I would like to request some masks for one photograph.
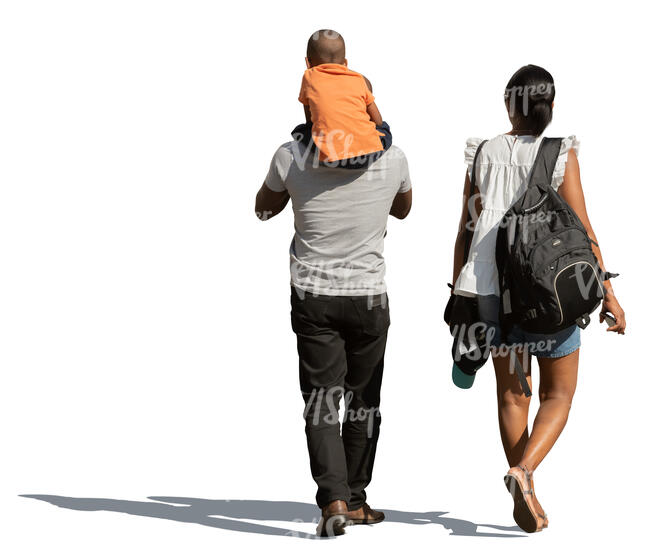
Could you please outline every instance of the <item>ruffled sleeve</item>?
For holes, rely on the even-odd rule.
[[[465,162],[467,166],[467,171],[470,176],[471,174],[472,167],[478,146],[482,143],[483,139],[481,138],[472,137],[467,139],[465,148],[464,152]]]
[[[574,149],[577,156],[579,152],[580,143],[574,135],[563,138],[559,154],[553,174],[552,185],[555,190],[556,190],[560,187],[564,180],[565,169],[569,151],[570,149]]]

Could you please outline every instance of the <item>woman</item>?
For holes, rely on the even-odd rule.
[[[481,139],[468,139],[465,154],[468,171],[465,178],[463,212],[454,254],[454,293],[478,298],[479,315],[482,322],[496,330],[492,345],[521,343],[535,346],[529,354],[518,353],[518,357],[528,375],[530,385],[530,353],[536,356],[540,371],[540,406],[529,435],[528,428],[528,413],[530,401],[524,394],[517,376],[512,374],[509,355],[503,352],[492,352],[497,382],[498,412],[501,437],[510,469],[505,478],[515,503],[513,515],[518,525],[527,532],[536,532],[548,526],[548,520],[534,493],[532,474],[553,446],[566,423],[577,382],[580,330],[576,325],[549,336],[529,333],[516,326],[511,331],[507,341],[501,341],[498,321],[499,299],[498,276],[494,253],[499,223],[510,206],[523,194],[544,131],[552,118],[555,90],[552,75],[541,67],[530,65],[519,69],[507,84],[504,98],[513,129],[486,142],[479,153],[476,168],[476,183],[480,196],[469,202],[471,166]],[[586,211],[577,156],[579,144],[574,135],[563,139],[559,156],[553,174],[553,186],[578,215],[591,239],[597,241]],[[600,319],[601,324],[607,311],[616,319],[608,331],[624,334],[626,325],[624,312],[614,294],[610,281],[604,281],[605,294]],[[463,264],[465,235],[472,236],[467,262]],[[606,270],[599,247],[594,244],[593,249],[602,269]],[[468,203],[473,204],[474,212],[468,212]]]

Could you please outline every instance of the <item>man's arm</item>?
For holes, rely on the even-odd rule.
[[[255,212],[258,218],[263,221],[267,220],[280,213],[285,207],[290,197],[288,192],[286,191],[277,192],[272,190],[264,183],[257,193],[255,205]]]
[[[389,214],[401,220],[407,217],[411,209],[412,201],[412,188],[407,191],[402,193],[398,192],[394,198]]]

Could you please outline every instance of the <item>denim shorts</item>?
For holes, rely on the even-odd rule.
[[[571,354],[580,347],[580,330],[577,324],[552,334],[544,334],[530,333],[515,325],[510,332],[506,341],[501,341],[501,333],[498,320],[500,300],[499,296],[493,295],[482,296],[478,295],[478,310],[481,321],[487,325],[493,335],[491,339],[490,346],[497,347],[504,343],[508,345],[525,345],[529,354],[539,357],[556,358]]]

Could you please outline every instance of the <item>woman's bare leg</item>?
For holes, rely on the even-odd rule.
[[[540,386],[539,390],[540,406],[533,424],[533,428],[519,463],[533,472],[545,457],[555,443],[566,424],[577,382],[579,354],[579,349],[574,352],[561,358],[538,358],[540,370]]]
[[[508,462],[511,467],[519,464],[522,458],[529,439],[528,430],[528,415],[530,398],[525,396],[514,368],[510,364],[510,358],[506,356],[493,356],[493,362],[496,374],[499,424],[502,442]],[[530,371],[530,357],[527,355],[527,364],[528,383],[531,384]],[[523,365],[524,361],[522,353],[518,353],[518,358]]]

